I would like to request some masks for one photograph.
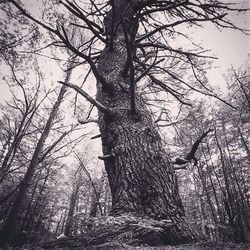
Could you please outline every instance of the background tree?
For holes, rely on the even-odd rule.
[[[201,229],[203,234],[214,240],[220,239],[249,242],[249,216],[247,211],[249,210],[249,197],[248,192],[249,188],[246,184],[249,177],[247,173],[247,150],[244,150],[241,135],[239,132],[239,127],[244,127],[245,137],[249,137],[249,124],[242,125],[240,117],[242,113],[246,112],[246,108],[241,109],[239,105],[237,109],[230,108],[226,105],[216,103],[213,108],[203,104],[198,107],[194,115],[190,115],[176,127],[178,131],[176,139],[181,145],[187,145],[193,141],[199,131],[209,127],[214,127],[214,133],[201,143],[198,153],[198,166],[188,165],[188,173],[179,173],[182,181],[185,180],[184,185],[190,185],[191,189],[183,198],[186,206],[189,219]],[[241,97],[240,103],[246,103],[246,100]],[[232,97],[229,91],[228,99]],[[236,93],[232,90],[234,97]],[[181,187],[186,189],[186,186]]]
[[[62,86],[58,95],[57,99],[52,108],[50,114],[48,118],[38,141],[34,148],[34,152],[30,160],[27,164],[27,169],[23,177],[18,186],[16,196],[6,219],[3,226],[2,233],[2,240],[9,241],[16,241],[21,230],[20,227],[20,221],[22,217],[25,198],[27,197],[28,192],[29,188],[32,184],[33,178],[39,164],[42,163],[47,156],[56,146],[68,133],[72,132],[72,128],[70,131],[64,133],[48,148],[43,152],[45,145],[46,139],[48,138],[51,128],[56,117],[61,103],[62,103],[67,88],[66,86]],[[30,114],[29,113],[29,103],[25,94],[24,96],[26,107],[26,113]],[[36,190],[39,179],[38,179],[31,197],[31,203]],[[68,80],[72,71],[68,71],[66,75],[66,79]],[[6,156],[2,165],[2,170],[6,170],[5,169]],[[30,204],[28,206],[25,217],[27,217],[29,212]],[[16,150],[19,145],[14,145]],[[20,127],[22,132],[23,128]],[[44,179],[47,180],[48,176]],[[27,121],[30,123],[30,119]],[[8,151],[6,155],[8,157]],[[21,88],[23,86],[20,84]],[[23,117],[26,118],[27,115]]]

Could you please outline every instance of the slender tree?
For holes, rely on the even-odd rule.
[[[144,96],[145,92],[138,91],[143,79],[148,78],[147,89],[155,92],[162,90],[168,93],[167,97],[171,96],[183,104],[191,105],[185,97],[185,91],[196,91],[219,99],[206,84],[207,80],[204,75],[204,59],[213,59],[196,46],[193,51],[171,46],[168,40],[179,35],[185,37],[185,34],[180,34],[177,27],[185,24],[198,26],[205,22],[211,22],[220,27],[238,28],[225,17],[229,13],[247,10],[238,7],[223,3],[223,1],[200,1],[196,0],[164,1],[116,0],[95,2],[91,1],[90,5],[66,1],[59,2],[76,17],[76,21],[67,26],[59,21],[56,27],[52,24],[48,25],[31,14],[16,1],[12,0],[11,2],[21,13],[52,33],[53,37],[59,38],[58,44],[65,46],[88,64],[97,81],[97,94],[95,100],[80,87],[67,81],[59,82],[75,90],[97,108],[99,112],[99,118],[98,122],[101,135],[103,154],[100,158],[104,161],[112,194],[112,205],[111,214],[116,215],[132,214],[137,217],[147,217],[159,220],[169,220],[175,225],[166,229],[168,237],[163,237],[165,242],[181,242],[191,238],[190,234],[185,231],[185,218],[183,206],[179,195],[176,177],[171,160],[165,151],[157,126],[146,104]],[[71,40],[70,25],[92,33],[92,38],[83,45],[77,45]],[[192,75],[192,83],[189,82]],[[102,48],[101,53],[97,51]],[[103,28],[99,25],[103,23]]]
[[[5,244],[7,242],[11,242],[13,243],[17,241],[20,233],[20,223],[22,215],[25,197],[30,186],[36,169],[39,163],[41,154],[45,144],[46,140],[48,137],[55,118],[58,112],[60,105],[62,102],[67,88],[66,86],[62,86],[59,93],[56,101],[54,104],[50,114],[43,131],[37,144],[31,160],[27,168],[27,170],[19,186],[17,194],[11,209],[4,223],[1,233],[1,244]],[[66,79],[69,80],[72,71],[68,71],[66,75]]]
[[[64,235],[67,236],[71,235],[72,233],[73,222],[73,218],[75,210],[77,203],[77,201],[79,193],[79,189],[82,183],[82,178],[80,170],[78,173],[76,171],[75,176],[76,179],[70,196],[70,201],[68,213],[66,223],[64,230]]]

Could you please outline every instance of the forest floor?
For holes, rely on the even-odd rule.
[[[172,246],[159,246],[155,247],[149,246],[130,246],[126,244],[119,242],[109,242],[111,243],[106,243],[98,246],[86,247],[88,248],[82,247],[65,247],[53,248],[53,250],[250,250],[250,244],[237,244],[233,243],[217,242],[195,243],[191,244],[187,244]],[[10,247],[2,249],[0,250],[43,250],[44,248],[40,246],[40,248],[38,245],[34,246],[33,244],[28,244],[22,247]]]
[[[133,247],[125,244],[121,245],[122,244],[112,245],[104,244],[104,245],[96,247],[90,247],[85,249],[88,250],[235,250],[250,250],[250,244],[237,244],[225,243],[221,243],[207,242],[209,243],[204,243],[188,244],[173,246],[159,246],[155,247],[145,246],[141,246]]]

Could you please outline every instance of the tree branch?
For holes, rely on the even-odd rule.
[[[190,103],[188,103],[180,98],[178,95],[179,93],[174,90],[170,87],[168,86],[158,79],[156,79],[153,75],[149,74],[148,75],[152,81],[154,83],[159,86],[164,90],[169,93],[176,99],[181,103],[185,105],[192,106]]]
[[[203,133],[195,142],[192,147],[190,151],[185,157],[186,158],[179,158],[181,157],[176,158],[174,164],[181,165],[187,164],[188,163],[192,160],[194,160],[194,166],[196,166],[198,161],[196,157],[195,158],[195,154],[199,146],[202,141],[210,132],[214,131],[214,129],[209,129],[205,132],[203,132]]]
[[[65,137],[74,130],[77,126],[77,125],[73,127],[68,131],[64,132],[52,145],[46,150],[40,158],[39,161],[39,163],[43,162],[43,161],[48,155],[63,139]]]
[[[179,170],[183,169],[186,170],[187,166],[188,165],[184,166],[174,166],[174,170]]]
[[[78,119],[78,122],[83,125],[86,124],[90,123],[94,123],[98,124],[98,120],[96,119],[86,119],[84,120]]]
[[[61,2],[69,11],[75,15],[86,23],[90,31],[103,42],[106,44],[106,40],[100,34],[104,33],[103,32],[103,30],[100,26],[93,22],[88,19],[76,5],[72,3],[67,0],[66,0],[67,4],[62,1]],[[96,27],[98,30],[98,31],[95,29]]]
[[[17,9],[21,11],[22,14],[30,19],[47,30],[51,32],[60,38],[61,40],[66,46],[69,49],[77,55],[81,57],[86,60],[89,64],[93,73],[97,80],[99,80],[101,84],[105,87],[107,87],[109,86],[105,79],[99,72],[95,64],[91,58],[91,57],[86,55],[75,48],[70,42],[67,37],[67,35],[64,28],[62,28],[64,35],[65,36],[62,35],[58,29],[51,28],[30,15],[18,4],[13,0],[11,0],[11,2]]]
[[[76,91],[92,104],[96,107],[98,108],[98,110],[104,113],[112,114],[110,113],[112,113],[110,109],[107,107],[103,105],[99,102],[97,101],[86,93],[86,92],[76,85],[66,82],[60,81],[57,82],[61,84],[62,84],[71,88],[75,90]]]
[[[185,0],[180,2],[174,3],[171,2],[171,4],[167,6],[155,8],[153,9],[145,10],[145,11],[140,13],[139,16],[142,17],[146,15],[147,15],[160,11],[168,11],[172,9],[176,8],[185,4],[189,2],[189,0]],[[164,5],[166,5],[165,3]]]
[[[147,68],[140,74],[142,75],[140,75],[135,79],[135,83],[139,82],[144,76],[146,76],[153,67],[165,60],[164,58],[159,60],[159,61],[156,62],[157,56],[155,57],[155,61]]]
[[[147,38],[148,38],[158,32],[166,28],[173,27],[183,23],[194,22],[200,22],[211,21],[219,19],[221,19],[227,15],[225,14],[210,18],[191,18],[177,21],[173,23],[160,26],[151,31],[146,34],[142,36],[137,39],[136,38],[136,43],[138,43]]]
[[[173,52],[187,56],[191,56],[203,58],[212,59],[218,59],[218,58],[213,56],[209,56],[201,55],[201,53],[207,52],[205,51],[201,51],[203,52],[196,53],[185,51],[183,51],[179,49],[174,49],[170,47],[165,45],[166,44],[161,44],[148,42],[146,43],[141,43],[137,44],[137,47],[143,48],[146,47],[152,47],[161,48],[167,50],[171,52]]]

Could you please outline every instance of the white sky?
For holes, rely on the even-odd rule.
[[[227,29],[227,30],[220,31],[216,29],[209,23],[204,30],[197,30],[197,36],[201,36],[201,41],[205,48],[211,49],[212,53],[219,58],[213,62],[213,69],[208,72],[209,82],[214,85],[220,85],[223,81],[222,75],[225,74],[228,69],[232,66],[236,68],[240,67],[247,59],[250,53],[250,37],[238,31],[232,30]]]

